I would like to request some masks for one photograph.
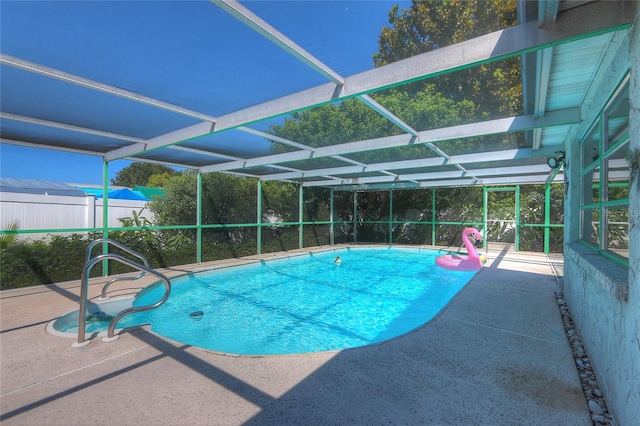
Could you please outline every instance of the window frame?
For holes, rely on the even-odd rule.
[[[627,73],[585,134],[580,143],[580,160],[579,189],[580,193],[579,212],[579,242],[603,256],[623,266],[629,267],[628,243],[628,230],[629,226],[627,214],[627,255],[625,256],[611,249],[609,240],[610,228],[621,224],[610,224],[608,211],[618,209],[629,209],[629,197],[619,197],[610,201],[609,194],[610,187],[624,187],[623,181],[629,189],[628,170],[626,181],[617,176],[610,180],[609,162],[613,159],[619,159],[619,155],[629,146],[629,122],[619,128],[614,135],[610,135],[609,125],[610,112],[619,110],[621,101],[625,93],[628,100],[630,74]],[[593,239],[593,227],[596,223],[596,235]],[[596,219],[593,212],[597,212]],[[597,193],[597,198],[593,195]],[[588,155],[586,150],[590,151]]]

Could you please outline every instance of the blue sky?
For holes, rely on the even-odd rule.
[[[350,1],[302,1],[272,2],[263,0],[243,2],[243,4],[336,71],[346,77],[372,68],[372,54],[377,52],[379,35],[382,27],[388,25],[388,12],[396,2],[403,8],[410,7],[410,1],[372,1],[368,0]],[[101,157],[26,147],[0,143],[0,177],[36,179],[83,184],[102,184],[103,169]],[[109,180],[113,179],[118,171],[129,165],[130,161],[120,160],[109,163]],[[238,55],[235,66],[239,69],[250,69],[253,65],[251,55]],[[18,37],[8,25],[3,25],[2,35],[7,41],[9,36]],[[243,33],[233,34],[235,39],[245,37]],[[8,52],[4,52],[21,57],[20,52]],[[20,30],[20,25],[16,22],[13,28]],[[143,7],[144,3],[136,3],[136,7]],[[248,34],[252,41],[255,34]],[[242,45],[243,39],[236,42]],[[38,28],[48,24],[44,22]],[[45,35],[47,30],[40,30]]]

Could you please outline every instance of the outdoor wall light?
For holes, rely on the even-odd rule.
[[[564,152],[562,151],[556,151],[556,156],[547,158],[547,164],[551,169],[555,169],[559,167],[564,161]]]

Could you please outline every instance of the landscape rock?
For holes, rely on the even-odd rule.
[[[588,403],[589,410],[593,413],[597,415],[601,415],[604,414],[604,410],[602,408],[598,403],[593,400],[590,400]]]
[[[587,404],[591,417],[594,426],[609,425],[613,423],[612,419],[608,411],[603,394],[598,385],[596,376],[587,353],[584,348],[580,339],[579,333],[574,324],[565,301],[561,294],[556,293],[556,297],[559,307],[567,339],[572,349],[572,352]]]

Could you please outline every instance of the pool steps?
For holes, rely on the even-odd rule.
[[[92,315],[98,313],[106,313],[113,314],[132,307],[135,300],[134,296],[119,297],[106,299],[99,298],[94,302],[88,302],[87,309],[87,314]],[[74,309],[55,319],[49,322],[46,327],[46,332],[53,336],[76,339],[78,334],[74,331],[60,331],[66,329],[77,321],[79,313],[78,309]],[[92,333],[86,332],[86,339],[94,337],[101,337],[106,336],[106,330]]]
[[[168,278],[159,272],[149,268],[147,259],[142,255],[123,245],[113,240],[106,238],[101,238],[91,243],[88,247],[86,256],[87,260],[83,268],[81,281],[80,300],[80,304],[78,312],[78,332],[77,341],[72,346],[76,348],[80,348],[89,344],[91,340],[86,338],[86,323],[88,296],[88,283],[91,270],[96,264],[104,260],[114,260],[140,271],[139,275],[129,278],[118,278],[108,281],[104,286],[101,293],[103,299],[106,299],[106,290],[109,285],[116,281],[125,280],[136,280],[147,274],[147,273],[158,277],[164,284],[166,290],[164,296],[157,302],[151,305],[126,308],[115,315],[109,324],[107,336],[102,338],[102,342],[110,342],[118,339],[119,335],[115,335],[115,327],[118,321],[127,315],[137,312],[147,311],[161,306],[169,297],[171,290],[171,284]],[[114,253],[106,253],[91,257],[91,253],[94,247],[99,244],[107,245],[110,244],[120,249],[143,262],[142,264]]]

